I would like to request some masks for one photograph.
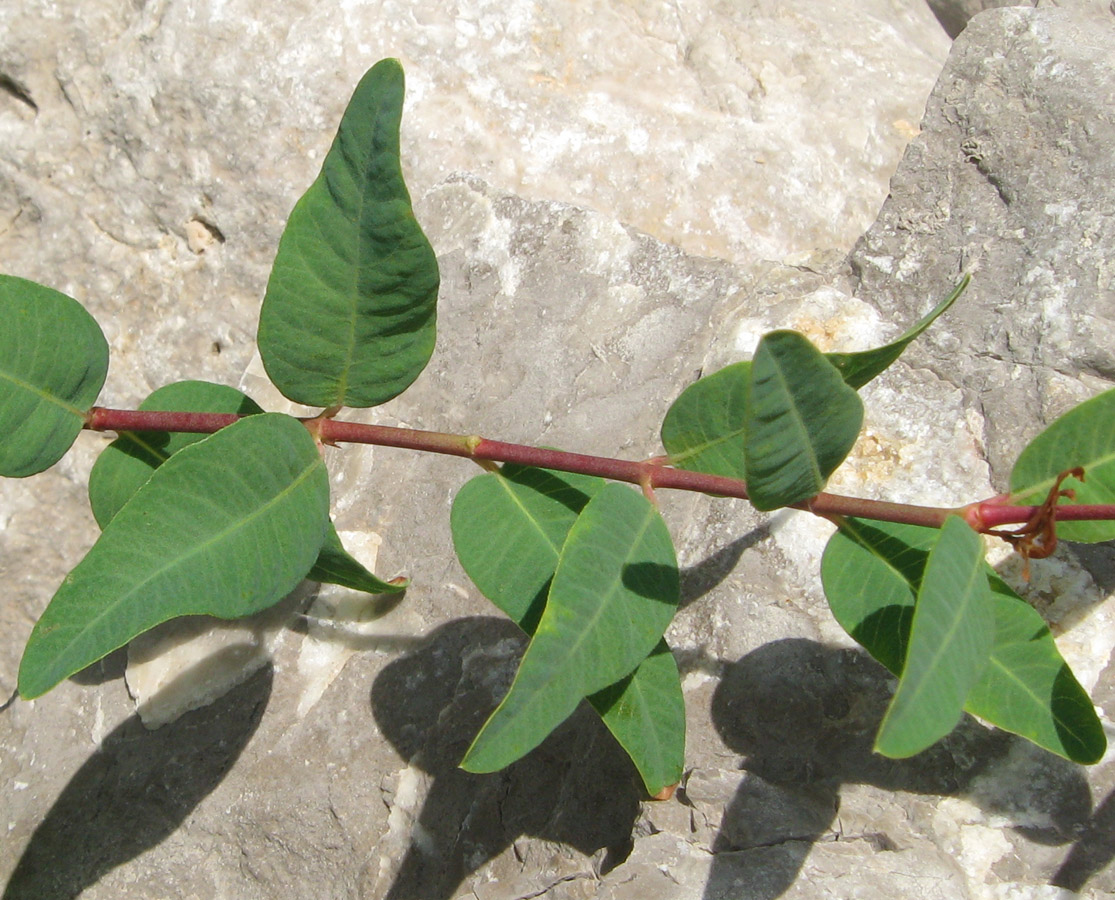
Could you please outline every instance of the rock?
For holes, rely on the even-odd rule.
[[[693,252],[751,260],[807,253],[817,246],[846,248],[871,221],[949,47],[925,5],[881,0],[671,4],[667,2],[560,4],[485,0],[451,8],[436,3],[301,9],[234,0],[206,14],[163,0],[122,9],[112,3],[83,4],[81,17],[36,0],[8,17],[1,45],[6,89],[0,89],[0,125],[10,186],[0,207],[0,229],[13,222],[3,266],[22,259],[25,272],[56,273],[76,249],[103,263],[96,275],[57,284],[92,298],[109,295],[130,279],[161,303],[172,271],[195,294],[220,292],[252,318],[252,295],[231,297],[214,270],[258,282],[290,205],[314,175],[344,104],[361,74],[381,56],[401,57],[411,83],[403,142],[417,196],[455,172],[468,172],[524,197],[584,204]],[[233,243],[219,260],[192,258],[192,221]],[[44,214],[59,250],[36,246],[29,225]],[[236,346],[250,348],[250,338],[236,333]]]
[[[1115,35],[1115,15],[1109,15],[1102,30],[1091,20],[1056,9],[1008,9],[978,16],[960,38],[929,104],[922,134],[911,144],[879,217],[851,254],[858,292],[870,295],[885,315],[910,316],[965,269],[974,273],[970,291],[950,313],[948,328],[929,332],[909,357],[947,380],[957,379],[956,355],[964,353],[965,392],[987,413],[986,449],[996,486],[1003,487],[1016,454],[1040,427],[1115,378],[1115,351],[1107,337],[1115,312],[1115,286],[1107,252],[1115,237],[1106,189],[1080,190],[1082,178],[1109,185],[1115,170],[1109,149],[1115,134],[1107,113],[1115,96],[1115,79],[1110,64],[1110,41]],[[1011,53],[988,55],[987,47],[1010,44]]]
[[[865,390],[865,433],[833,489],[915,502],[958,503],[990,495],[1005,477],[1010,449],[1067,406],[1111,384],[1105,327],[1111,252],[1110,72],[1099,64],[1103,19],[1076,9],[983,12],[962,33],[876,225],[841,262],[874,213],[948,44],[924,6],[862,1],[852,10],[825,4],[571,5],[359,6],[345,12],[226,3],[204,9],[153,0],[144,5],[83,5],[83,21],[25,2],[0,43],[0,267],[72,291],[104,321],[114,353],[107,403],[132,404],[167,379],[196,376],[241,385],[270,408],[291,408],[262,385],[252,346],[255,314],[283,217],[314,174],[345,98],[365,66],[387,52],[403,56],[411,82],[403,144],[419,216],[439,253],[443,276],[438,352],[412,390],[360,418],[639,458],[658,453],[658,424],[673,398],[700,373],[746,356],[769,328],[798,327],[825,349],[860,349],[893,339],[978,262],[970,293],[888,373]],[[14,701],[0,712],[0,877],[5,899],[190,897],[549,898],[977,898],[1111,893],[1111,762],[1083,771],[972,720],[915,760],[885,761],[870,750],[893,681],[837,628],[823,601],[816,564],[832,526],[793,512],[761,517],[739,502],[662,494],[683,569],[684,606],[670,631],[687,695],[687,774],[672,801],[645,803],[634,769],[591,711],[583,707],[534,752],[500,774],[469,776],[456,763],[512,679],[524,638],[475,591],[451,555],[447,513],[472,464],[368,447],[329,452],[337,527],[366,563],[413,580],[400,605],[367,607],[349,592],[308,588],[253,646],[254,673],[219,698],[149,732],[124,684],[125,654],[115,654],[35,702]],[[60,466],[28,482],[0,484],[1,686],[11,692],[22,644],[53,588],[96,536],[82,487],[103,437],[87,433]],[[1112,577],[1104,575],[1104,547],[1034,562],[1030,596],[1067,591],[1044,611],[1057,621],[1063,649],[1111,721]],[[729,189],[752,205],[740,214],[723,198]]]
[[[975,15],[983,11],[1008,6],[1037,6],[1037,1],[1033,0],[1029,3],[1014,2],[1014,0],[928,0],[928,5],[948,35],[955,39],[966,26],[969,20]]]

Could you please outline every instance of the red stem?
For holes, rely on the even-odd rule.
[[[380,425],[369,425],[316,417],[303,420],[320,441],[330,444],[341,442],[362,443],[439,453],[482,461],[520,464],[596,476],[646,487],[684,490],[748,500],[745,481],[673,468],[658,460],[632,461],[567,452],[485,439],[478,437]],[[940,528],[949,514],[961,515],[978,531],[1009,524],[1024,523],[1035,513],[1035,507],[1006,506],[984,502],[955,509],[902,504],[823,493],[793,506],[830,518],[848,516]],[[94,407],[86,417],[86,428],[101,431],[157,431],[212,433],[236,421],[241,416],[230,414],[122,410]],[[1057,520],[1090,520],[1115,519],[1115,505],[1061,505],[1057,507]]]

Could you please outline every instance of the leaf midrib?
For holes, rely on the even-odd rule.
[[[238,519],[228,527],[217,533],[207,540],[194,546],[188,553],[181,555],[152,573],[146,578],[118,597],[110,606],[106,606],[98,615],[79,626],[70,626],[78,629],[77,635],[53,655],[55,660],[63,656],[89,632],[108,615],[123,606],[141,589],[161,578],[164,574],[196,556],[238,530],[252,523],[278,503],[283,500],[307,479],[321,463],[321,459],[315,459],[285,488],[246,517]],[[66,630],[65,624],[59,623],[52,631]],[[191,613],[180,613],[176,615],[187,615]],[[166,618],[175,618],[174,614]]]

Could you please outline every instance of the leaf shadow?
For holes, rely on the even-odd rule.
[[[531,753],[500,772],[484,775],[469,774],[457,767],[469,745],[509,686],[527,638],[511,621],[488,616],[454,620],[435,629],[423,646],[394,660],[378,675],[371,692],[372,709],[380,730],[412,768],[424,772],[428,787],[420,808],[409,809],[397,796],[391,818],[414,816],[404,834],[398,834],[400,863],[374,894],[395,900],[449,900],[467,877],[525,835],[570,846],[593,859],[598,874],[617,866],[630,852],[632,830],[643,794],[636,770],[599,719],[585,704]]]
[[[764,523],[742,535],[709,555],[699,562],[680,571],[681,600],[678,609],[683,609],[720,585],[736,568],[743,554],[771,535],[770,522]]]
[[[890,791],[943,796],[965,796],[989,813],[1009,819],[1030,841],[1057,846],[1073,841],[1091,812],[1091,795],[1081,767],[1033,748],[1021,738],[983,726],[967,714],[954,732],[924,752],[906,760],[890,760],[872,752],[874,738],[894,685],[885,669],[860,650],[830,648],[810,640],[792,638],[769,643],[726,666],[712,701],[713,723],[727,746],[744,757],[741,767],[746,775],[724,815],[713,846],[714,858],[703,900],[745,897],[749,900],[774,900],[792,885],[814,842],[831,838],[843,785],[864,784]],[[1012,772],[1013,793],[995,792],[995,772],[1010,754],[1010,766],[1029,766],[1033,772]],[[885,850],[889,839],[883,834],[846,835],[871,841]]]
[[[220,784],[256,731],[272,691],[272,668],[267,666],[213,704],[188,713],[156,731],[148,731],[134,714],[106,736],[98,750],[75,773],[30,838],[2,896],[2,900],[71,900],[113,869],[133,859],[170,836],[198,804]]]
[[[1115,788],[1105,796],[1083,828],[1083,833],[1074,844],[1049,883],[1054,886],[1077,892],[1082,891],[1089,880],[1108,865],[1115,857]]]

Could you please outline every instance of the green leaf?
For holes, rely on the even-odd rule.
[[[830,608],[841,627],[895,675],[900,674],[904,662],[917,593],[935,530],[913,526],[846,518],[828,543],[822,559],[821,577]]]
[[[805,500],[820,492],[832,471],[843,461],[857,439],[863,416],[863,405],[855,391],[844,383],[839,373],[805,337],[793,331],[774,331],[763,336],[755,353],[747,394],[744,445],[748,490],[752,504],[759,510],[770,510]]]
[[[1059,653],[1052,635],[1039,614],[996,575],[990,575],[991,598],[996,622],[996,643],[985,673],[969,694],[966,707],[969,711],[1077,763],[1092,764],[1099,762],[1106,752],[1106,737],[1092,702]]]
[[[368,570],[345,550],[333,523],[330,521],[327,527],[325,539],[316,562],[305,577],[313,581],[329,583],[372,594],[386,594],[403,592],[410,582],[405,580],[391,582],[383,581]]]
[[[606,483],[600,478],[507,464],[497,473],[477,476],[465,484],[454,500],[451,521],[455,548],[463,567],[480,590],[529,634],[535,633],[567,534],[585,506]],[[676,663],[663,640],[632,674],[588,697],[610,731],[631,756],[651,797],[679,781],[683,769],[685,732],[684,702]]]
[[[667,642],[663,638],[631,675],[586,698],[600,715],[605,724],[635,764],[649,796],[656,797],[665,789],[678,783],[683,773],[685,748],[685,706],[677,663]]]
[[[746,396],[751,367],[750,360],[730,365],[690,385],[671,406],[663,420],[661,438],[671,465],[691,471],[746,480],[744,438],[746,423]]]
[[[604,487],[603,479],[530,467],[504,465],[500,472],[476,476],[463,486],[452,503],[451,526],[455,550],[463,567],[479,590],[529,634],[533,633],[545,606],[546,598],[567,534],[585,505]]]
[[[563,546],[544,611],[509,692],[478,735],[461,765],[470,772],[489,772],[504,768],[531,750],[572,713],[583,698],[599,692],[627,676],[654,651],[675,611],[679,596],[679,581],[673,544],[657,510],[642,495],[621,484],[607,484],[589,501],[571,528]]]
[[[929,327],[933,322],[951,306],[967,287],[970,281],[970,275],[965,275],[949,295],[913,326],[894,341],[884,346],[866,351],[847,353],[830,352],[824,355],[837,368],[848,385],[858,390],[883,372],[898,359],[907,346]]]
[[[261,311],[257,343],[268,375],[285,397],[305,405],[365,407],[379,405],[404,391],[424,368],[434,350],[438,269],[434,253],[414,216],[399,159],[399,131],[404,94],[403,70],[397,60],[386,59],[371,67],[355,90],[318,177],[294,207],[280,242]]]
[[[77,301],[61,293],[22,278],[0,274],[0,476],[27,477],[51,467],[65,454],[83,428],[85,414],[95,401],[106,379],[109,357],[108,345],[98,325]]]
[[[151,476],[152,472],[178,451],[206,438],[206,434],[158,432],[124,432],[105,449],[94,465],[89,477],[89,496],[95,519],[103,530],[120,509]],[[255,402],[238,390],[227,386],[201,381],[184,381],[170,384],[156,390],[139,405],[140,410],[239,414],[244,416],[260,414],[262,410]],[[314,581],[332,583],[374,594],[399,592],[405,589],[406,583],[388,583],[376,577],[345,550],[331,521],[318,559],[306,577]]]
[[[1012,501],[1020,505],[1039,505],[1044,501],[1060,473],[1078,466],[1085,468],[1085,482],[1070,481],[1065,486],[1076,491],[1075,504],[1115,504],[1115,389],[1111,389],[1078,405],[1052,423],[1025,448],[1017,459],[1010,478]],[[1058,522],[1057,535],[1066,540],[1092,543],[1115,539],[1115,521]]]
[[[20,666],[18,688],[24,698],[39,696],[66,678],[158,624],[177,616],[206,614],[228,619],[251,614],[276,603],[304,577],[318,555],[328,523],[328,477],[316,445],[306,428],[294,418],[277,414],[252,415],[182,450],[160,466],[108,524],[98,541],[62,584],[32,632]]]
[[[914,611],[906,657],[899,684],[882,723],[875,744],[876,751],[893,758],[904,758],[919,753],[953,730],[959,722],[967,696],[984,671],[995,637],[995,624],[989,598],[982,540],[962,519],[951,515],[945,522],[928,557]]]
[[[1090,700],[1065,663],[1040,615],[985,566],[990,586],[991,606],[995,621],[995,642],[982,676],[969,693],[964,708],[968,712],[1076,763],[1094,763],[1103,755],[1107,740]],[[915,603],[928,553],[936,537],[936,529],[848,518],[830,540],[822,559],[821,576],[830,607],[841,626],[875,658],[897,675],[901,670]]]
[[[744,447],[747,419],[746,396],[747,383],[751,375],[751,361],[742,361],[728,366],[695,382],[684,390],[668,411],[662,425],[661,438],[672,465],[686,470],[746,480]],[[845,383],[857,390],[875,378],[897,360],[906,347],[952,305],[968,285],[970,278],[966,274],[950,295],[896,340],[880,348],[854,353],[829,352],[823,355],[840,373]]]
[[[99,456],[90,473],[88,491],[93,514],[102,530],[119,510],[148,479],[154,470],[179,450],[206,438],[206,434],[158,432],[123,432]],[[184,381],[169,384],[153,392],[137,408],[143,411],[160,411],[222,413],[245,415],[259,414],[263,409],[241,392],[231,387],[202,381]]]

